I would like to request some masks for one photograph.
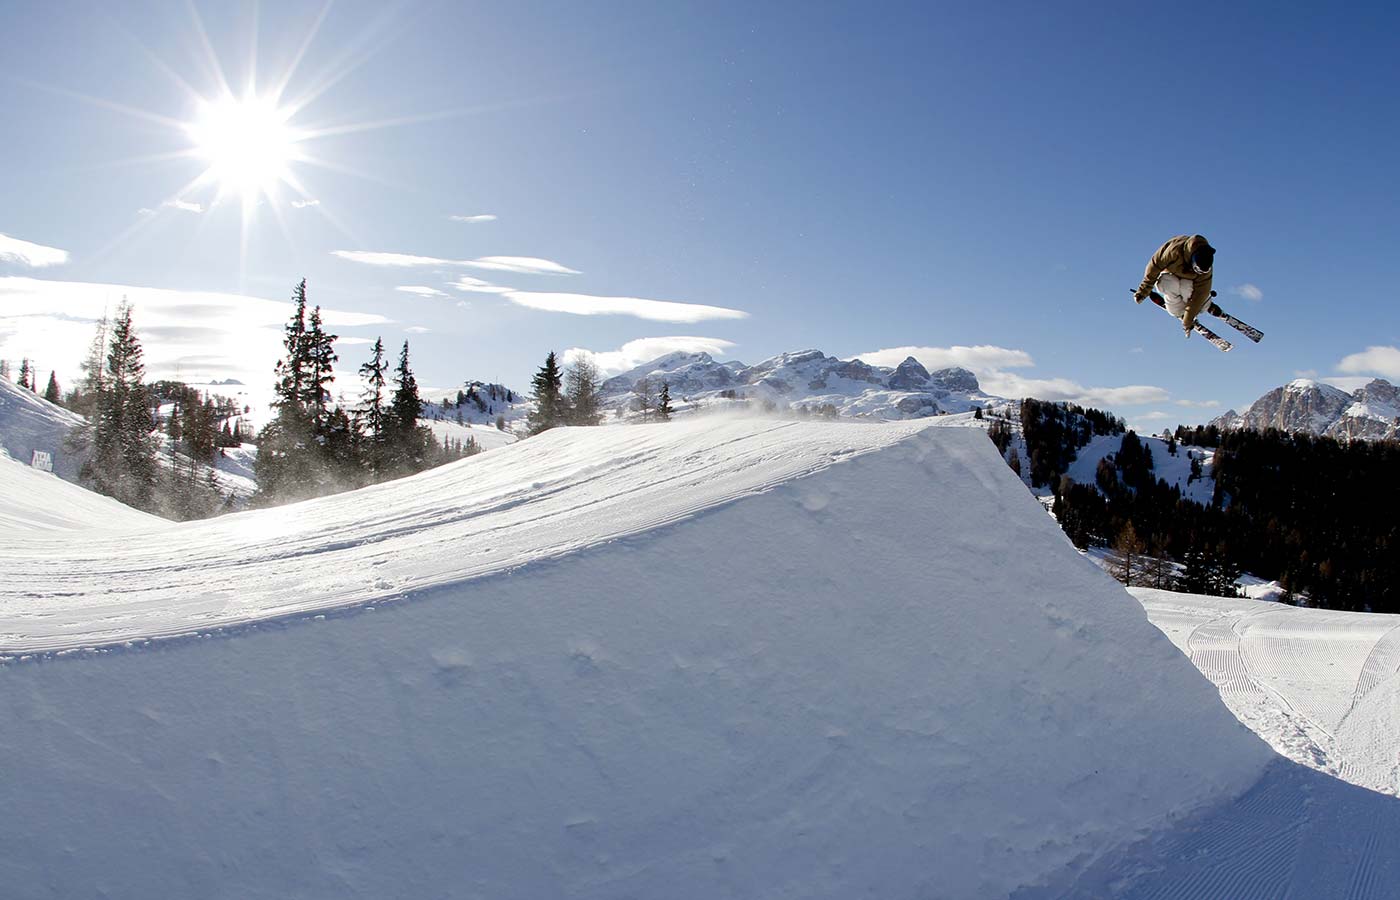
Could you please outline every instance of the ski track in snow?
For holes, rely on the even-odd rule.
[[[1223,702],[1243,721],[1287,757],[1365,788],[1400,796],[1400,616],[1296,608],[1262,601],[1189,595],[1143,588],[1132,588],[1150,618],[1218,688]]]
[[[908,437],[926,426],[917,422],[816,430],[796,422],[745,423],[714,418],[675,424],[694,439],[678,442],[673,431],[644,428],[557,430],[521,445],[514,455],[483,454],[418,475],[413,492],[392,483],[306,503],[188,523],[159,535],[94,533],[77,542],[71,536],[21,532],[0,550],[0,657],[107,646],[366,605],[442,584],[506,572],[518,566],[650,530]],[[93,582],[120,586],[120,592],[89,590]],[[811,440],[793,440],[793,434],[811,432]],[[316,562],[314,579],[304,566]],[[523,470],[534,480],[520,483]]]

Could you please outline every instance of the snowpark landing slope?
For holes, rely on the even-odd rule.
[[[1259,809],[1293,816],[1265,835],[1317,835],[1308,801],[1356,827],[1385,828],[1392,801],[1280,760],[1222,706],[1216,692],[1118,586],[1075,552],[980,432],[912,424],[867,425],[696,419],[667,426],[565,430],[356,494],[152,531],[25,536],[0,546],[0,639],[12,661],[1,669],[0,873],[7,896],[474,897],[990,897],[1026,889],[1060,895],[1216,896],[1212,871],[1184,883],[1161,854],[1201,868],[1236,847]],[[1369,866],[1361,887],[1395,885],[1396,872]],[[1152,880],[1203,885],[1198,893],[1153,893]]]

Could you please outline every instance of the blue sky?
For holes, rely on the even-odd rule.
[[[914,346],[928,362],[966,362],[990,386],[1107,405],[1143,427],[1204,420],[1299,375],[1400,378],[1400,320],[1390,274],[1400,237],[1396,216],[1395,10],[1290,10],[1270,3],[1209,10],[1134,4],[1029,4],[944,8],[933,4],[341,3],[196,4],[197,19],[184,3],[9,3],[0,69],[1,140],[0,278],[0,356],[39,356],[41,368],[71,365],[100,305],[133,295],[154,363],[189,376],[267,370],[279,310],[256,300],[282,300],[301,276],[349,339],[411,340],[420,382],[440,388],[481,377],[522,385],[548,349],[588,348],[613,365],[657,348],[703,345],[748,362],[811,346],[841,357]],[[242,249],[243,201],[212,183],[182,191],[209,163],[187,155],[198,96],[218,94],[214,60],[240,95],[252,70],[263,94],[291,71],[283,102],[315,92],[289,125],[325,133],[296,145],[317,160],[290,164],[297,185],[257,199]],[[1200,231],[1217,246],[1216,285],[1226,306],[1267,331],[1266,342],[1224,355],[1129,298],[1148,256],[1167,236]],[[37,267],[14,240],[67,251],[66,261]],[[365,346],[342,342],[342,367],[355,369]],[[596,296],[672,301],[711,309],[596,300]],[[465,275],[495,293],[450,287]],[[572,314],[602,305],[620,314]]]

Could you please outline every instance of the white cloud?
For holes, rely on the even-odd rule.
[[[1317,370],[1313,369],[1306,369],[1302,370],[1295,370],[1293,374],[1298,378],[1315,378],[1318,374]]]
[[[331,254],[346,260],[369,265],[398,267],[435,266],[468,267],[521,274],[575,275],[582,273],[551,260],[533,257],[491,256],[468,260],[457,260],[381,251],[364,251],[336,250]]]
[[[1220,406],[1220,401],[1214,400],[1195,401],[1186,399],[1179,399],[1174,401],[1175,405],[1188,408],[1216,408]]]
[[[404,329],[405,333],[418,334],[428,333],[431,329],[421,326],[409,326]]]
[[[460,291],[496,294],[502,294],[510,292],[512,288],[498,285],[479,279],[470,276],[462,275],[450,286]]]
[[[204,212],[205,208],[199,203],[187,201],[179,199],[173,199],[162,202],[162,207],[171,208],[182,211],[199,214]]]
[[[307,198],[305,199],[293,199],[290,204],[293,208],[301,209],[310,207],[319,206],[321,201],[318,199]]]
[[[521,274],[538,274],[571,275],[582,274],[577,270],[572,269],[550,260],[532,257],[498,256],[489,256],[461,262],[460,264],[477,268]]]
[[[1367,385],[1374,379],[1370,376],[1332,376],[1321,379],[1324,383],[1329,384],[1346,392],[1351,393]]]
[[[0,233],[0,262],[15,263],[34,268],[65,264],[69,259],[69,253],[64,250],[26,241]]]
[[[1400,348],[1392,346],[1370,346],[1364,351],[1346,356],[1338,364],[1336,368],[1341,372],[1353,374],[1376,374],[1392,379],[1400,379]]]
[[[43,370],[54,369],[66,387],[79,373],[79,364],[91,344],[97,319],[113,312],[124,297],[132,301],[134,326],[142,343],[148,378],[179,378],[197,383],[232,377],[258,391],[271,389],[274,362],[282,356],[282,330],[293,309],[291,302],[213,292],[179,291],[126,285],[44,280],[22,277],[0,277],[0,358],[30,357],[40,360]],[[330,330],[388,322],[382,315],[322,309],[323,319]],[[346,345],[360,342],[358,338],[340,338]]]
[[[736,345],[732,342],[715,338],[692,336],[665,336],[645,338],[630,341],[613,351],[594,351],[583,348],[570,348],[563,353],[564,363],[571,363],[582,357],[589,358],[605,377],[632,369],[639,365],[673,352],[706,353],[716,356],[724,355]]]
[[[1245,283],[1231,289],[1231,293],[1249,300],[1257,302],[1263,299],[1263,294],[1262,290],[1252,283]]]
[[[1169,413],[1162,411],[1154,411],[1143,414],[1134,417],[1134,421],[1143,422],[1152,422],[1165,420],[1170,418]]]
[[[569,293],[524,292],[512,290],[502,294],[505,298],[518,305],[537,310],[583,315],[629,315],[649,320],[677,323],[691,323],[715,319],[740,319],[748,317],[748,313],[735,309],[698,304],[628,297],[614,297]]]
[[[479,214],[475,215],[453,215],[449,216],[450,220],[457,222],[472,224],[491,222],[496,220],[497,216],[490,214]]]
[[[401,292],[407,293],[423,297],[443,297],[448,296],[443,292],[431,287],[414,285],[416,286],[397,286],[395,290]]]
[[[453,261],[444,259],[389,252],[334,250],[332,255],[354,262],[370,265],[400,267],[439,265],[456,265]]]
[[[1034,363],[1031,356],[1024,351],[988,345],[966,346],[955,345],[950,347],[931,347],[909,346],[884,349],[858,354],[848,359],[859,359],[871,365],[893,367],[898,365],[911,355],[930,371],[956,366],[966,368],[978,374],[991,370],[1031,367]]]
[[[991,372],[984,374],[978,373],[982,388],[993,395],[1013,398],[1030,397],[1050,401],[1065,401],[1087,406],[1108,408],[1166,402],[1170,394],[1161,387],[1146,385],[1131,385],[1115,387],[1086,387],[1072,380],[1063,378],[1033,379],[1005,372]]]

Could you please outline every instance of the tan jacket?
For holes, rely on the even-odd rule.
[[[1149,291],[1163,272],[1169,272],[1178,277],[1193,281],[1193,286],[1183,321],[1189,329],[1199,314],[1210,303],[1212,284],[1212,274],[1199,275],[1192,269],[1191,258],[1200,247],[1210,247],[1205,237],[1198,235],[1182,235],[1171,238],[1158,249],[1147,265],[1144,278],[1139,288],[1139,294]]]

